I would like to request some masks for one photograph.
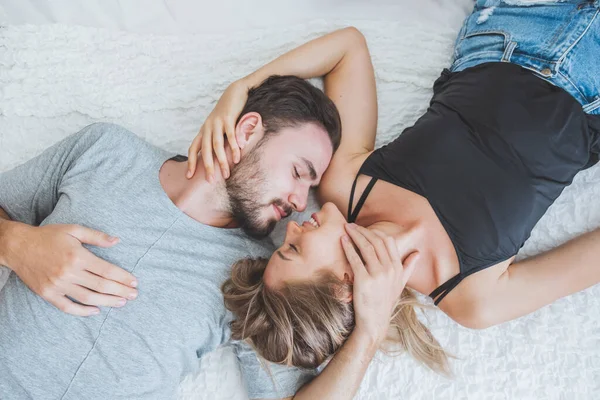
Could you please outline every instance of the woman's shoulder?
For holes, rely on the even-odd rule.
[[[333,202],[343,213],[347,212],[348,203],[353,181],[357,175],[363,163],[372,152],[372,151],[359,154],[350,155],[346,154],[335,154],[318,187],[317,194],[320,203]]]

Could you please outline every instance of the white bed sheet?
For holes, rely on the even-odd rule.
[[[452,45],[462,19],[471,7],[472,1],[427,1],[372,5],[352,1],[343,7],[321,6],[284,15],[276,5],[269,9],[276,14],[269,19],[257,8],[249,7],[239,17],[206,17],[202,26],[195,25],[197,11],[187,13],[175,7],[164,8],[176,2],[140,2],[86,1],[86,8],[63,1],[46,2],[27,0],[17,3],[2,3],[0,15],[8,26],[0,30],[0,171],[6,170],[34,156],[48,146],[92,121],[117,122],[156,144],[182,153],[227,84],[295,45],[340,26],[352,24],[363,30],[369,43],[377,76],[379,107],[378,146],[386,143],[415,121],[428,105],[432,83],[449,61]],[[433,331],[445,347],[460,358],[452,363],[457,377],[452,381],[431,373],[407,357],[388,358],[381,355],[371,365],[356,399],[590,399],[600,398],[600,288],[596,287],[559,301],[525,318],[480,332],[460,328],[439,311],[425,314]],[[533,255],[600,225],[600,167],[595,167],[579,175],[539,223],[519,256]],[[180,399],[245,399],[245,394],[235,359],[229,349],[221,349],[201,359],[201,372],[186,379],[181,387]],[[273,236],[281,240],[281,226]],[[314,198],[307,214],[315,210]]]
[[[48,24],[55,23],[121,30],[139,33],[170,34],[193,33],[224,33],[249,29],[267,27],[274,29],[296,23],[305,22],[316,19],[369,19],[382,21],[395,21],[401,15],[441,15],[436,10],[443,9],[447,18],[451,19],[464,10],[465,1],[454,1],[457,6],[443,6],[444,0],[409,1],[405,0],[327,0],[323,1],[313,0],[296,1],[292,0],[223,0],[217,1],[195,0],[0,0],[0,11],[4,8],[4,18],[0,12],[0,20],[10,24]]]

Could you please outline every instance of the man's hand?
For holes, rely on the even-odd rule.
[[[418,253],[410,254],[403,263],[400,256],[394,239],[376,230],[370,230],[354,224],[346,224],[346,230],[349,237],[342,237],[342,245],[348,260],[354,272],[353,295],[353,301],[355,313],[355,332],[363,334],[372,339],[377,347],[386,338],[392,313],[399,298],[415,266]],[[352,245],[351,240],[356,246],[362,255],[362,260]]]
[[[7,250],[5,258],[7,264],[31,290],[64,312],[79,316],[87,316],[99,313],[97,306],[120,307],[126,304],[127,299],[131,300],[137,298],[137,281],[130,273],[99,258],[82,246],[83,243],[101,247],[111,247],[118,243],[118,239],[101,232],[77,225],[50,225],[35,227],[10,221],[9,224],[15,224],[9,234],[11,246]],[[81,303],[77,304],[71,300],[67,296]]]

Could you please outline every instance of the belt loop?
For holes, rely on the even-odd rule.
[[[510,62],[510,60],[514,51],[514,50],[517,46],[517,42],[513,41],[511,41],[508,45],[505,50],[501,61],[504,62]]]
[[[596,96],[595,96],[595,100],[583,106],[583,108],[584,112],[590,114],[597,109],[600,108],[600,95]],[[596,133],[600,136],[600,131]],[[600,124],[598,124],[598,128],[600,128]]]

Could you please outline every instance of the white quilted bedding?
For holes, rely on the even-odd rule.
[[[65,25],[0,27],[0,172],[27,160],[58,140],[92,122],[109,121],[123,125],[155,144],[185,154],[188,144],[227,84],[295,45],[338,27],[353,24],[363,31],[370,45],[377,77],[380,112],[377,145],[386,143],[415,121],[427,106],[433,82],[449,61],[454,38],[472,3],[467,0],[453,2],[429,1],[430,9],[425,13],[410,12],[394,21],[370,19],[315,20],[282,28],[239,30],[232,33],[167,36],[158,36]],[[457,378],[450,380],[430,373],[407,357],[391,358],[380,356],[371,364],[356,399],[596,399],[600,397],[600,290],[599,286],[554,303],[525,318],[483,331],[472,331],[459,327],[440,312],[426,312],[435,334],[446,348],[460,358],[452,363]],[[600,167],[595,167],[579,175],[539,223],[519,257],[538,253],[600,225]],[[180,399],[246,399],[235,358],[228,349],[221,349],[203,357],[199,375],[188,377],[181,385]],[[0,268],[0,288],[8,272]],[[282,232],[279,228],[274,236],[280,238]]]

